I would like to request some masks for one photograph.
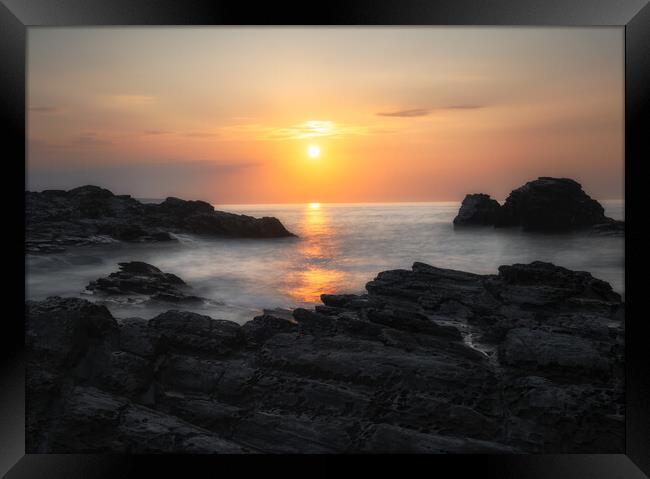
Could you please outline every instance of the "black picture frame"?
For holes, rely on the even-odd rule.
[[[160,471],[197,475],[199,466],[214,474],[241,474],[249,465],[273,465],[298,474],[326,473],[353,459],[372,469],[404,472],[404,467],[424,466],[426,471],[505,478],[641,478],[650,474],[650,349],[647,345],[648,319],[642,308],[644,250],[634,244],[640,240],[643,217],[643,161],[650,158],[647,136],[650,113],[650,7],[647,0],[399,0],[356,0],[293,4],[211,0],[0,0],[0,114],[3,118],[3,154],[6,179],[0,191],[3,199],[4,235],[8,243],[5,258],[5,293],[1,323],[0,410],[0,473],[9,478],[30,477],[118,477],[152,475]],[[340,457],[264,457],[256,459],[182,456],[158,456],[25,455],[24,408],[24,300],[24,280],[24,265],[18,257],[24,249],[24,204],[16,199],[24,197],[25,171],[25,119],[26,39],[29,26],[153,25],[411,25],[622,26],[625,30],[625,183],[626,259],[625,270],[626,306],[626,444],[625,455],[594,455],[412,456],[408,458],[392,456]],[[230,463],[229,472],[221,469],[225,463]],[[7,259],[15,259],[6,270]]]

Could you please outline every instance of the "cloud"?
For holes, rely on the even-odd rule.
[[[369,134],[366,127],[344,124],[326,120],[310,120],[302,123],[286,127],[270,128],[263,129],[262,134],[267,139],[276,140],[299,139],[306,139],[320,137],[338,137]]]
[[[162,135],[169,134],[173,133],[173,132],[166,130],[146,130],[142,133],[145,135]]]
[[[112,143],[112,141],[97,136],[96,132],[84,132],[79,136],[75,142],[77,145],[88,146],[100,146],[107,145]]]
[[[189,137],[201,138],[218,137],[219,135],[218,133],[214,132],[203,132],[197,131],[199,132],[187,132],[183,134],[184,136]]]
[[[30,107],[27,109],[31,112],[37,113],[52,114],[60,113],[61,111],[58,107],[46,106],[39,106],[35,107]]]
[[[381,112],[377,113],[378,116],[397,117],[417,117],[429,115],[431,111],[430,109],[425,109],[419,108],[417,109],[401,110],[397,111],[387,112]]]
[[[377,113],[378,116],[410,118],[411,117],[420,117],[429,115],[435,111],[444,110],[465,110],[483,108],[483,105],[469,104],[460,104],[456,105],[452,105],[434,108],[419,108],[386,112],[381,112]]]
[[[457,109],[461,110],[472,109],[477,109],[484,108],[484,105],[470,104],[461,104],[459,105],[453,105],[444,107],[443,109],[450,109],[452,110]]]

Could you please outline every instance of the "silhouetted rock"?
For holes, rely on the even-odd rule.
[[[170,233],[189,233],[219,237],[270,238],[295,236],[286,230],[280,221],[272,217],[257,218],[217,211],[208,203],[201,201],[187,201],[176,198],[168,198],[160,204],[144,204],[127,195],[115,195],[108,190],[96,186],[88,185],[67,191],[59,190],[46,190],[42,192],[26,192],[26,244],[28,253],[46,253],[63,251],[68,246],[99,244],[118,241],[137,242],[154,242],[175,240]]]
[[[624,232],[624,223],[605,216],[603,207],[583,191],[581,185],[572,179],[562,178],[541,177],[512,191],[502,206],[485,194],[474,194],[466,196],[454,221],[454,225],[493,225],[499,227],[519,226],[527,231],[552,232],[587,230],[602,234],[619,234]]]
[[[416,453],[621,453],[624,444],[623,387],[623,302],[608,284],[584,272],[575,272],[545,262],[501,266],[497,275],[480,275],[415,263],[411,270],[384,271],[367,285],[367,295],[322,295],[324,304],[312,310],[270,311],[243,325],[182,311],[169,311],[149,320],[130,318],[116,322],[105,308],[79,299],[52,298],[27,304],[27,437],[27,452],[255,452],[290,453],[393,452]],[[149,265],[135,262],[126,268],[139,274],[164,274]]]
[[[488,195],[484,194],[469,194],[465,196],[458,214],[452,222],[456,225],[478,225],[482,226],[489,225],[494,225],[498,220],[498,216],[500,209],[499,203]]]
[[[572,179],[541,177],[512,191],[504,203],[498,224],[500,226],[521,225],[525,230],[538,231],[556,231],[582,229],[605,221],[604,209],[599,203],[588,196],[582,189],[581,185]]]

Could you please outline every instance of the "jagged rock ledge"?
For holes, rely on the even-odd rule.
[[[190,294],[191,287],[175,274],[162,272],[159,268],[147,263],[136,261],[118,263],[119,271],[111,273],[106,277],[95,280],[88,284],[84,293],[95,295],[101,298],[122,298],[126,297],[140,302],[153,303],[203,303],[210,300]]]
[[[457,226],[486,226],[507,227],[518,226],[527,231],[552,232],[564,231],[587,230],[597,234],[624,234],[624,222],[607,217],[601,204],[587,195],[582,189],[581,185],[572,179],[562,178],[541,177],[512,191],[502,206],[487,194],[468,194],[464,199],[458,214],[452,222]]]
[[[243,325],[186,312],[171,310],[150,320],[131,318],[117,322],[105,307],[79,299],[54,297],[26,304],[26,341],[29,353],[27,372],[27,453],[40,452],[331,453],[350,452],[481,453],[531,452],[538,453],[621,453],[624,445],[623,374],[623,302],[608,284],[587,274],[539,262],[499,267],[498,275],[478,275],[415,263],[411,270],[384,271],[367,285],[367,295],[322,295],[323,304],[313,310],[296,309],[291,316],[264,314]]]
[[[202,201],[188,201],[171,197],[159,204],[144,204],[127,195],[114,195],[111,191],[96,186],[88,185],[67,191],[59,190],[47,190],[40,192],[26,192],[26,249],[28,253],[44,253],[64,251],[69,246],[96,244],[118,241],[136,242],[173,241],[172,233],[187,233],[219,237],[260,238],[275,238],[296,236],[285,228],[277,218],[271,217],[257,218],[218,211],[210,204]]]

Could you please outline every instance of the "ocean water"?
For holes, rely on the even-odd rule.
[[[594,236],[585,234],[532,234],[513,229],[476,228],[455,230],[451,222],[458,210],[459,203],[245,205],[216,205],[217,209],[255,216],[274,216],[300,237],[264,240],[246,239],[214,239],[178,234],[179,242],[172,244],[112,244],[101,246],[74,248],[60,254],[26,257],[27,299],[41,299],[53,295],[82,297],[92,300],[96,298],[83,292],[89,282],[117,270],[117,262],[137,260],[147,262],[179,276],[192,286],[194,294],[211,299],[206,304],[190,308],[177,306],[147,306],[137,301],[113,301],[105,303],[116,317],[138,316],[148,318],[168,309],[188,309],[217,318],[246,322],[266,308],[290,308],[317,304],[321,293],[360,293],[378,272],[389,269],[409,268],[415,260],[439,267],[482,273],[496,273],[498,265],[536,261],[548,261],[571,269],[587,271],[611,284],[616,291],[624,295],[624,239],[620,237]],[[605,201],[606,215],[623,220],[623,202]]]

